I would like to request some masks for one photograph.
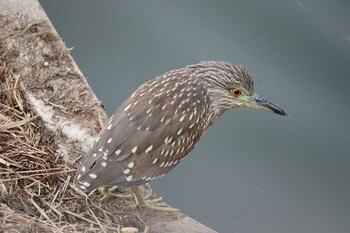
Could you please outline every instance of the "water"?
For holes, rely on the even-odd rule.
[[[203,60],[222,60],[245,65],[253,75],[257,92],[285,109],[291,117],[285,118],[268,113],[251,110],[237,110],[226,113],[206,134],[189,157],[172,172],[151,183],[154,190],[173,206],[220,232],[299,233],[344,233],[350,230],[350,160],[349,156],[350,144],[350,109],[348,103],[350,99],[350,5],[348,1],[305,0],[295,1],[268,0],[264,1],[113,1],[54,1],[42,0],[41,2],[59,33],[64,39],[68,47],[74,46],[73,56],[97,95],[104,103],[110,115],[134,89],[147,80],[165,71]]]

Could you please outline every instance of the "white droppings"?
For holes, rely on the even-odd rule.
[[[95,140],[95,142],[98,142],[100,138],[101,137],[97,137]]]
[[[86,187],[89,187],[90,185],[90,183],[88,182],[83,182],[85,183],[81,183]]]
[[[136,146],[130,151],[134,154],[135,154],[137,150],[138,146]]]
[[[112,138],[109,138],[107,142],[107,143],[111,143],[112,142]]]
[[[134,162],[130,162],[127,166],[128,166],[128,168],[132,169],[134,166],[135,165]]]
[[[185,116],[184,114],[179,120],[181,122],[184,120]]]
[[[109,131],[112,127],[112,124],[109,124],[107,128]]]
[[[126,111],[130,108],[131,104],[131,103],[123,109]]]
[[[89,174],[89,175],[92,179],[96,179],[97,177],[97,175],[93,173]]]
[[[130,169],[126,169],[124,170],[123,171],[124,174],[129,174],[130,173]]]
[[[177,133],[179,135],[180,135],[183,129],[182,127]]]
[[[101,166],[106,167],[107,165],[107,163],[105,162],[101,162]]]
[[[133,177],[132,175],[128,176],[127,175],[126,179],[128,182],[132,181]]]
[[[84,165],[81,170],[83,172],[85,172],[86,168]]]
[[[163,161],[159,166],[159,167],[163,167],[165,163],[165,161]]]
[[[148,147],[145,151],[146,154],[152,150],[153,146],[154,145],[152,145]]]
[[[158,158],[155,158],[152,163],[152,164],[156,164],[158,160]]]
[[[121,150],[119,149],[115,151],[115,154],[118,155],[121,153]]]

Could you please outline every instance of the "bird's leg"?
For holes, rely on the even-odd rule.
[[[169,212],[174,211],[178,211],[180,210],[175,208],[169,207],[159,207],[152,204],[158,202],[162,201],[162,198],[159,198],[151,200],[144,200],[139,188],[137,186],[133,186],[132,188],[131,186],[131,190],[134,195],[136,203],[135,208],[139,207],[142,208],[147,208],[159,211],[165,211]]]
[[[129,199],[133,198],[133,195],[131,194],[118,194],[112,193],[108,187],[106,186],[101,186],[99,189],[99,190],[102,195],[102,199],[101,197],[100,201],[103,201],[109,198],[114,197],[121,199]]]

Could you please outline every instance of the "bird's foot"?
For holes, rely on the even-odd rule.
[[[99,190],[102,195],[102,199],[101,197],[100,202],[104,201],[110,198],[127,199],[132,199],[134,196],[131,194],[120,194],[112,193],[108,187],[106,186],[102,186],[104,187],[100,187]]]
[[[144,200],[138,187],[132,187],[131,190],[133,193],[135,198],[136,204],[134,205],[134,209],[139,208],[146,208],[158,211],[163,211],[168,212],[179,211],[179,209],[170,207],[161,207],[154,205],[155,203],[160,202],[164,199],[161,197],[156,199],[148,200]]]

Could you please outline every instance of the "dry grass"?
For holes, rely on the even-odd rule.
[[[67,74],[67,66],[72,67],[72,61],[70,55],[61,46],[58,38],[44,22],[32,23],[18,16],[0,16],[0,141],[0,232],[119,232],[121,228],[130,226],[147,231],[147,225],[164,217],[170,218],[174,216],[163,213],[156,213],[146,210],[133,211],[130,207],[134,201],[108,200],[103,203],[98,202],[100,197],[96,192],[88,196],[74,186],[72,179],[79,159],[82,155],[78,149],[70,152],[76,159],[68,160],[62,156],[57,146],[65,136],[47,129],[41,119],[26,100],[24,94],[19,87],[23,76],[22,70],[28,71],[25,75],[33,75],[33,77],[26,77],[26,82],[34,83],[39,81],[39,75],[45,76],[39,84],[44,86],[39,90],[38,85],[34,86],[41,95],[47,88],[52,89],[56,88],[55,84],[46,84],[54,77],[66,80],[75,75],[70,69]],[[46,48],[54,48],[55,54],[49,58],[52,69],[47,68],[42,72],[40,62],[28,60],[30,64],[19,61],[21,52],[25,50],[37,52],[29,57],[40,61],[44,59],[42,53],[53,54]],[[60,105],[79,101],[70,96],[62,94],[59,99]],[[69,112],[70,115],[79,114],[83,115],[84,111],[79,106],[75,112]],[[151,193],[148,185],[144,190]],[[86,102],[90,102],[85,91]],[[50,99],[55,105],[55,97]],[[85,113],[84,117],[91,117],[91,115]]]

